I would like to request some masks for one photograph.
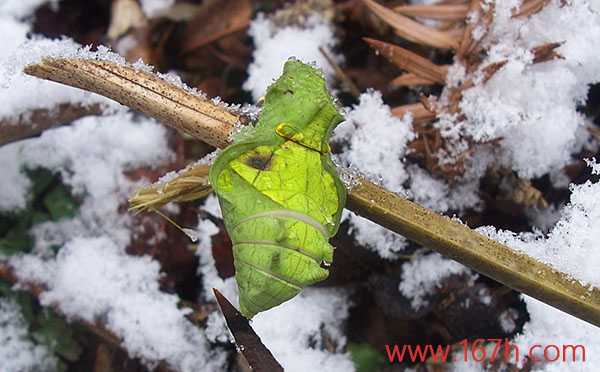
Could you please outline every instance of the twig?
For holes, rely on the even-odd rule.
[[[455,221],[451,220],[371,183],[365,179],[360,179],[355,187],[349,190],[349,209],[426,247],[434,249],[497,281],[600,327],[600,289],[584,286],[567,274],[556,271],[547,265],[488,238]],[[192,135],[196,138],[217,147],[223,147],[230,143],[230,134],[238,117],[224,108],[167,83],[145,72],[112,63],[74,59],[46,59],[39,64],[27,67],[26,72],[30,74],[102,94],[159,119],[165,123]]]
[[[356,85],[348,76],[334,59],[330,55],[323,47],[319,47],[319,51],[325,58],[330,65],[334,70],[336,74],[341,81],[343,85],[353,97],[358,98],[361,94],[359,89]]]
[[[69,104],[61,104],[53,110],[43,109],[37,109],[24,113],[13,119],[8,118],[0,120],[0,146],[16,141],[36,136],[40,134],[45,130],[57,126],[71,123],[71,122],[88,115],[100,115],[103,110],[101,105],[96,104],[85,106]]]

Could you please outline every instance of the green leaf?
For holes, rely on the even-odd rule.
[[[8,215],[1,215],[0,213],[0,237],[4,236],[10,229],[15,223],[15,220]]]
[[[8,231],[0,241],[0,254],[9,256],[15,254],[29,251],[33,245],[33,240],[29,234],[28,229],[29,231],[28,221],[23,221],[21,220]]]
[[[351,354],[351,358],[355,366],[357,372],[371,372],[380,371],[385,361],[382,353],[375,349],[372,345],[365,343],[358,344],[356,343],[348,343],[348,350]]]
[[[44,198],[43,203],[49,212],[52,220],[56,221],[60,219],[74,217],[77,210],[77,205],[66,187],[61,184],[53,188]]]
[[[38,342],[47,346],[57,354],[67,360],[72,362],[78,360],[82,351],[80,345],[75,341],[73,329],[63,319],[59,317],[50,309],[44,309],[38,319],[39,328],[33,333],[33,338]]]
[[[31,225],[35,225],[41,223],[46,222],[51,220],[51,216],[47,213],[40,211],[35,211],[32,213],[31,220]]]
[[[43,168],[37,168],[33,169],[27,169],[25,172],[32,183],[32,187],[30,192],[34,200],[35,199],[42,195],[48,188],[57,178],[57,176],[47,169]]]
[[[346,191],[337,174],[331,158],[328,141],[333,128],[343,120],[334,103],[321,72],[295,59],[285,63],[283,75],[268,89],[259,120],[254,130],[236,139],[235,143],[220,153],[210,170],[209,178],[218,196],[227,229],[232,240],[237,283],[240,291],[240,310],[248,319],[260,312],[281,304],[298,294],[303,287],[324,280],[329,274],[327,268],[333,260],[333,248],[328,241],[337,231],[346,198]]]

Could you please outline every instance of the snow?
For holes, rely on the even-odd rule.
[[[24,208],[31,184],[22,169],[41,165],[59,173],[82,203],[77,217],[38,225],[31,231],[36,238],[34,254],[15,257],[11,262],[24,280],[39,280],[49,289],[41,295],[42,304],[54,305],[70,317],[101,321],[121,338],[126,350],[151,366],[164,359],[176,370],[222,370],[229,356],[209,343],[230,341],[230,335],[220,312],[210,313],[205,331],[194,327],[177,306],[178,297],[159,291],[160,267],[152,258],[127,256],[125,248],[131,239],[130,218],[119,211],[137,185],[122,172],[139,167],[157,165],[171,160],[165,129],[153,121],[132,116],[117,104],[96,95],[24,75],[21,68],[46,56],[88,58],[125,64],[124,59],[101,46],[96,53],[67,39],[51,40],[29,35],[33,12],[39,5],[58,1],[36,0],[3,0],[0,5],[0,30],[5,40],[0,55],[0,119],[15,119],[37,108],[53,109],[58,103],[101,104],[108,109],[105,117],[87,117],[65,127],[47,131],[40,137],[0,147],[0,212]],[[485,141],[503,138],[496,146],[481,146],[467,164],[467,173],[452,186],[405,159],[414,136],[411,117],[394,117],[378,92],[369,91],[361,95],[359,103],[346,111],[346,122],[336,129],[334,140],[343,148],[336,160],[354,176],[358,171],[390,190],[438,212],[463,212],[481,207],[479,180],[492,162],[516,171],[523,179],[549,174],[552,184],[562,188],[569,182],[561,168],[571,160],[571,155],[590,143],[584,116],[576,110],[585,102],[589,85],[600,80],[600,57],[596,51],[600,38],[600,2],[593,0],[571,1],[561,8],[561,0],[551,0],[544,10],[530,18],[511,18],[512,10],[521,0],[486,2],[495,9],[493,28],[488,34],[476,29],[488,52],[482,65],[474,72],[457,62],[449,69],[448,88],[472,77],[477,83],[461,98],[460,115],[443,115],[436,124],[458,152],[466,149],[465,137]],[[344,326],[351,303],[348,291],[328,288],[308,288],[295,298],[255,317],[251,325],[287,371],[306,370],[348,371],[354,368],[345,350]],[[541,230],[518,234],[489,227],[480,231],[589,285],[600,286],[597,223],[600,216],[600,184],[590,181],[573,187],[569,205],[527,211],[531,224]],[[301,25],[283,27],[261,14],[253,20],[249,32],[256,46],[245,87],[257,101],[280,73],[283,63],[292,56],[319,66],[330,83],[335,73],[318,48],[322,47],[340,63],[344,57],[331,52],[337,44],[333,24],[316,14]],[[534,343],[579,344],[587,346],[587,363],[537,365],[535,371],[599,370],[597,328],[524,295],[531,319],[514,341],[524,349]],[[27,340],[27,327],[14,302],[0,298],[0,358],[10,371],[45,370],[55,362],[47,350]],[[425,305],[428,297],[449,275],[464,275],[468,281],[476,277],[469,269],[436,253],[420,253],[402,265],[401,293],[411,299],[415,309]],[[212,219],[201,219],[197,225],[199,266],[204,298],[213,302],[212,287],[219,289],[232,303],[238,304],[235,278],[219,278],[211,251],[211,238],[220,231]],[[408,243],[404,238],[345,210],[344,216],[357,243],[375,251],[384,259],[396,259]],[[532,48],[550,42],[562,42],[557,50],[564,58],[533,65]],[[145,15],[155,18],[170,7],[175,0],[141,0]],[[481,82],[482,68],[505,59],[507,63],[485,84]],[[514,311],[506,310],[497,321],[507,333],[515,329]],[[221,217],[216,196],[209,196],[201,209],[216,218]],[[194,94],[202,94],[185,86],[176,75],[158,75]],[[482,370],[478,364],[455,364],[454,370]],[[324,349],[324,333],[336,344],[335,353]],[[132,67],[151,72],[151,68],[139,62]],[[49,247],[64,246],[55,258]],[[600,174],[600,166],[593,162],[589,165]],[[411,3],[435,3],[431,0],[415,0]],[[256,107],[247,107],[248,112],[257,113]]]
[[[44,56],[78,56],[84,54],[77,54],[79,45],[68,39],[58,40],[53,40],[38,38],[27,40],[25,36],[29,30],[29,26],[9,18],[0,17],[0,30],[6,35],[11,35],[9,45],[0,52],[0,99],[3,103],[0,107],[0,119],[15,118],[28,112],[35,109],[55,109],[57,105],[65,103],[78,104],[85,106],[101,103],[107,112],[114,112],[120,109],[120,105],[103,97],[74,88],[28,76],[22,70],[27,65],[38,61]]]
[[[455,126],[464,126],[464,135],[482,141],[500,138],[500,163],[514,169],[523,178],[537,177],[563,166],[571,159],[570,155],[578,149],[577,132],[584,124],[584,118],[577,110],[577,106],[585,102],[589,85],[600,80],[600,57],[594,48],[600,41],[600,14],[597,10],[597,2],[586,0],[569,2],[568,6],[562,6],[560,0],[553,0],[542,11],[528,18],[511,18],[511,12],[517,1],[496,2],[493,28],[483,41],[489,52],[479,71],[473,76],[477,79],[483,68],[495,62],[508,61],[487,83],[480,83],[465,92],[459,107],[467,118],[460,124],[453,120]],[[564,58],[533,65],[533,48],[552,42],[563,43],[556,51]]]
[[[517,234],[509,231],[497,230],[492,227],[482,227],[479,231],[515,249],[533,257],[585,283],[600,287],[600,278],[597,273],[600,266],[600,256],[598,252],[598,241],[600,241],[600,227],[597,223],[600,219],[600,201],[598,197],[600,190],[600,183],[588,181],[582,185],[571,185],[571,192],[570,203],[563,209],[561,218],[546,237],[539,231]],[[597,163],[591,163],[595,173],[600,174]]]
[[[24,208],[27,202],[27,191],[31,186],[31,180],[20,172],[19,153],[16,149],[17,146],[13,144],[0,147],[0,167],[3,171],[3,177],[0,178],[0,189],[2,189],[0,196],[0,211],[3,212]]]
[[[2,50],[0,50],[0,60],[12,52],[25,40],[30,28],[28,24],[25,23],[10,17],[5,14],[0,9],[0,32],[5,36]]]
[[[212,221],[208,220],[201,220],[198,224],[197,229],[195,231],[197,237],[198,235],[198,245],[199,249],[209,250],[211,247],[211,237],[219,232],[218,228]]]
[[[322,70],[330,82],[334,74],[334,70],[319,50],[320,46],[338,61],[340,57],[335,56],[331,51],[337,41],[333,33],[333,26],[318,15],[310,16],[303,27],[295,26],[277,27],[274,22],[260,14],[251,23],[248,34],[254,39],[255,49],[253,55],[253,61],[248,69],[248,78],[242,87],[251,92],[255,102],[265,94],[268,87],[273,81],[281,75],[283,65],[289,58],[293,57],[308,63],[313,63]]]
[[[121,337],[124,346],[132,356],[139,357],[151,365],[163,359],[179,371],[194,371],[199,366],[205,370],[220,370],[224,362],[222,353],[210,351],[208,342],[202,332],[185,318],[186,311],[178,309],[176,296],[163,293],[159,290],[160,265],[148,257],[127,256],[125,249],[130,240],[129,217],[118,210],[137,185],[124,175],[124,171],[143,166],[156,166],[171,160],[172,154],[168,147],[165,128],[151,119],[134,119],[132,114],[121,113],[104,117],[86,117],[68,126],[46,131],[39,137],[0,148],[1,160],[15,161],[18,166],[9,169],[14,173],[2,178],[0,188],[26,194],[27,189],[18,189],[9,181],[19,177],[20,167],[43,166],[61,174],[63,182],[71,187],[73,193],[83,199],[78,216],[72,219],[44,223],[33,229],[39,255],[30,254],[11,258],[11,263],[22,280],[42,282],[49,289],[39,297],[44,305],[56,305],[65,315],[90,321],[103,320],[106,327]],[[48,254],[48,247],[53,244],[65,245],[55,258]]]
[[[101,117],[87,117],[79,120],[67,127],[62,127],[44,132],[39,138],[31,139],[0,147],[0,163],[4,172],[4,177],[0,178],[0,187],[3,191],[0,197],[0,207],[24,208],[27,198],[29,181],[22,172],[22,168],[34,168],[41,166],[61,174],[63,181],[70,186],[75,194],[83,198],[77,218],[40,224],[33,231],[36,238],[36,250],[41,251],[54,244],[62,244],[74,235],[95,236],[109,232],[114,240],[125,244],[129,241],[128,216],[117,213],[119,206],[126,201],[135,186],[122,172],[137,166],[155,166],[171,159],[172,155],[167,146],[166,129],[152,120],[144,119],[134,122],[131,114],[120,113],[111,116]]]
[[[346,339],[340,328],[347,317],[350,304],[347,293],[339,289],[322,289],[310,288],[305,290],[299,295],[271,311],[258,314],[252,322],[252,326],[268,348],[272,351],[276,359],[280,361],[286,371],[296,371],[300,372],[317,369],[335,372],[340,371],[354,371],[354,366],[350,359],[349,354],[342,352]],[[327,334],[337,347],[334,354],[319,349],[324,348],[323,333]],[[311,340],[315,340],[315,346],[309,347]]]
[[[402,119],[392,115],[389,107],[383,103],[381,93],[374,91],[369,91],[360,95],[360,102],[345,114],[346,121],[334,131],[333,141],[348,140],[347,150],[342,153],[342,160],[357,168],[371,178],[380,180],[381,184],[389,190],[397,192],[401,192],[404,188],[404,184],[407,180],[408,176],[401,162],[406,152],[408,142],[415,138],[412,128],[412,121],[409,116]]]
[[[368,91],[360,96],[359,104],[348,110],[345,115],[345,121],[334,130],[333,141],[345,144],[343,151],[337,159],[342,165],[353,168],[380,183],[390,191],[405,193],[404,184],[408,179],[408,175],[405,169],[402,160],[406,151],[407,143],[414,137],[410,117],[401,119],[392,115],[389,107],[384,104],[380,93],[375,91]],[[353,213],[344,213],[344,219],[350,220],[350,230],[359,244],[364,245],[376,251],[384,258],[393,259],[401,252],[406,244],[406,240],[401,236]]]
[[[559,345],[562,354],[562,345],[583,345],[586,350],[585,354],[586,358],[583,362],[581,351],[577,354],[578,358],[574,363],[572,360],[572,354],[566,355],[567,362],[563,362],[561,357],[560,362],[552,363],[541,363],[536,366],[536,371],[543,372],[560,372],[565,371],[582,372],[595,371],[600,368],[600,358],[598,354],[600,350],[600,339],[597,327],[558,310],[531,297],[523,295],[531,320],[525,325],[522,333],[516,337],[513,343],[518,344],[521,350],[527,350],[535,344],[550,345]],[[537,358],[544,358],[540,354],[536,353]],[[536,351],[544,352],[538,348]],[[549,350],[550,354],[554,350]]]
[[[0,15],[6,15],[12,17],[16,19],[20,19],[28,17],[32,15],[37,8],[41,6],[49,3],[52,8],[56,10],[58,9],[59,0],[3,0],[0,4]]]
[[[163,12],[170,8],[175,2],[175,0],[141,0],[141,4],[143,12],[150,18],[155,17],[159,15]]]
[[[380,92],[370,90],[360,96],[358,105],[346,110],[345,116],[346,121],[336,128],[332,140],[343,145],[342,151],[335,159],[342,166],[351,168],[355,172],[360,172],[373,181],[398,194],[409,197],[422,205],[440,212],[446,212],[450,210],[461,211],[480,206],[480,199],[478,195],[479,179],[485,170],[485,158],[489,155],[484,153],[478,155],[478,166],[472,166],[462,181],[452,188],[442,181],[434,178],[427,172],[418,166],[405,164],[404,159],[408,152],[408,144],[415,136],[410,115],[400,118],[392,115],[389,106],[385,105]],[[350,221],[350,230],[358,243],[374,250],[384,259],[396,259],[407,243],[403,237],[355,214],[345,213],[344,218]]]
[[[409,187],[408,193],[414,201],[423,206],[439,212],[443,212],[454,211],[463,212],[469,208],[476,209],[481,206],[481,201],[479,195],[479,184],[478,180],[481,174],[476,168],[471,167],[468,174],[462,180],[451,187],[445,181],[432,177],[428,172],[416,165],[407,166],[407,171],[410,176]]]
[[[426,296],[434,292],[435,289],[441,285],[443,280],[453,275],[473,275],[467,267],[449,259],[447,259],[436,253],[424,255],[419,255],[408,262],[402,265],[402,279],[399,285],[400,292],[406,297],[411,299],[411,306],[416,310],[428,304]]]
[[[56,360],[52,355],[51,351],[43,346],[34,344],[28,337],[28,327],[21,313],[19,306],[11,299],[0,297],[0,359],[3,371],[10,372],[25,372],[38,370],[51,371],[56,367]]]
[[[14,117],[25,114],[31,109],[52,109],[62,103],[78,104],[84,106],[95,104],[101,104],[105,113],[109,114],[125,110],[123,106],[107,98],[88,92],[56,83],[32,77],[24,74],[23,69],[28,65],[39,63],[45,58],[74,58],[104,61],[124,65],[140,71],[154,73],[159,78],[193,95],[206,99],[205,95],[201,92],[184,84],[179,76],[173,73],[162,74],[154,71],[153,67],[146,65],[141,60],[133,64],[128,64],[123,57],[113,52],[110,48],[101,45],[93,52],[91,46],[82,46],[67,38],[52,40],[35,36],[29,39],[25,37],[30,25],[17,23],[13,19],[0,16],[0,30],[6,28],[9,35],[15,35],[11,39],[11,48],[3,49],[0,53],[0,100],[3,104],[0,108],[0,119]],[[251,110],[246,106],[230,105],[220,102],[219,97],[214,97],[213,103],[233,112],[238,110],[245,112]]]
[[[210,194],[205,200],[204,204],[202,208],[205,211],[218,218],[222,218],[222,215],[218,199],[214,194]]]
[[[160,265],[149,257],[136,257],[128,255],[108,237],[93,238],[74,238],[61,249],[55,260],[30,259],[22,262],[18,257],[11,262],[20,269],[16,272],[25,280],[43,281],[49,289],[40,295],[40,303],[46,306],[57,305],[66,316],[93,322],[102,319],[106,327],[122,337],[122,344],[132,357],[138,357],[150,365],[164,359],[180,371],[212,370],[216,371],[223,367],[224,355],[208,352],[208,343],[201,331],[184,317],[189,311],[177,309],[178,297],[161,292],[159,288]]]

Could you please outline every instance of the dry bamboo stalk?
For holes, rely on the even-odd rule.
[[[466,226],[402,198],[378,186],[363,180],[349,195],[348,208],[373,221],[412,240],[466,265],[495,280],[588,322],[600,327],[600,289],[587,287],[566,275],[526,255],[515,251],[472,230]]]
[[[586,286],[549,266],[490,239],[470,229],[466,226],[418,205],[396,194],[390,192],[364,179],[360,179],[357,185],[349,191],[349,209],[410,239],[454,259],[495,280],[593,324],[600,326],[600,289]],[[102,94],[156,117],[210,144],[222,147],[230,142],[230,133],[237,118],[220,106],[209,104],[204,100],[189,94],[178,87],[162,85],[159,95],[155,90],[159,79],[150,79],[146,73],[107,62],[102,63],[102,75],[90,75],[90,69],[96,68],[98,62],[74,59],[47,60],[27,68],[27,73],[73,86],[82,86],[91,91]],[[195,101],[197,110],[205,109],[209,112],[194,111],[189,106]],[[165,97],[171,97],[169,106],[164,104]],[[173,100],[178,97],[188,105]],[[125,72],[136,76],[122,76]],[[119,80],[108,75],[118,76]],[[103,80],[110,80],[110,85]]]
[[[190,93],[185,90],[157,77],[153,74],[141,71],[128,66],[105,61],[74,59],[46,59],[43,63],[29,66],[25,69],[25,73],[57,82],[69,82],[69,85],[113,98],[114,94],[118,92],[118,102],[156,118],[174,128],[197,138],[204,138],[205,142],[217,147],[225,147],[229,142],[228,136],[232,127],[238,122],[239,117],[207,99]]]
[[[435,4],[433,5],[404,5],[395,7],[394,11],[403,15],[413,17],[419,17],[440,20],[448,20],[453,21],[464,20],[468,11],[468,4],[441,5]]]
[[[399,46],[392,44],[369,38],[363,38],[369,45],[384,56],[391,62],[400,68],[416,75],[424,79],[436,82],[441,84],[445,83],[447,73],[447,69],[441,66],[434,64],[430,60]]]
[[[372,0],[363,0],[367,7],[380,18],[394,28],[398,35],[411,41],[430,46],[443,49],[456,49],[458,46],[458,41],[446,33],[423,25],[422,24],[400,14],[396,13],[392,10],[380,5]]]

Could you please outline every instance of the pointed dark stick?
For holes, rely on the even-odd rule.
[[[212,288],[220,308],[233,335],[238,349],[244,356],[252,370],[258,372],[271,372],[284,371],[283,367],[279,364],[272,354],[261,341],[258,336],[251,327],[247,319],[216,289]]]

